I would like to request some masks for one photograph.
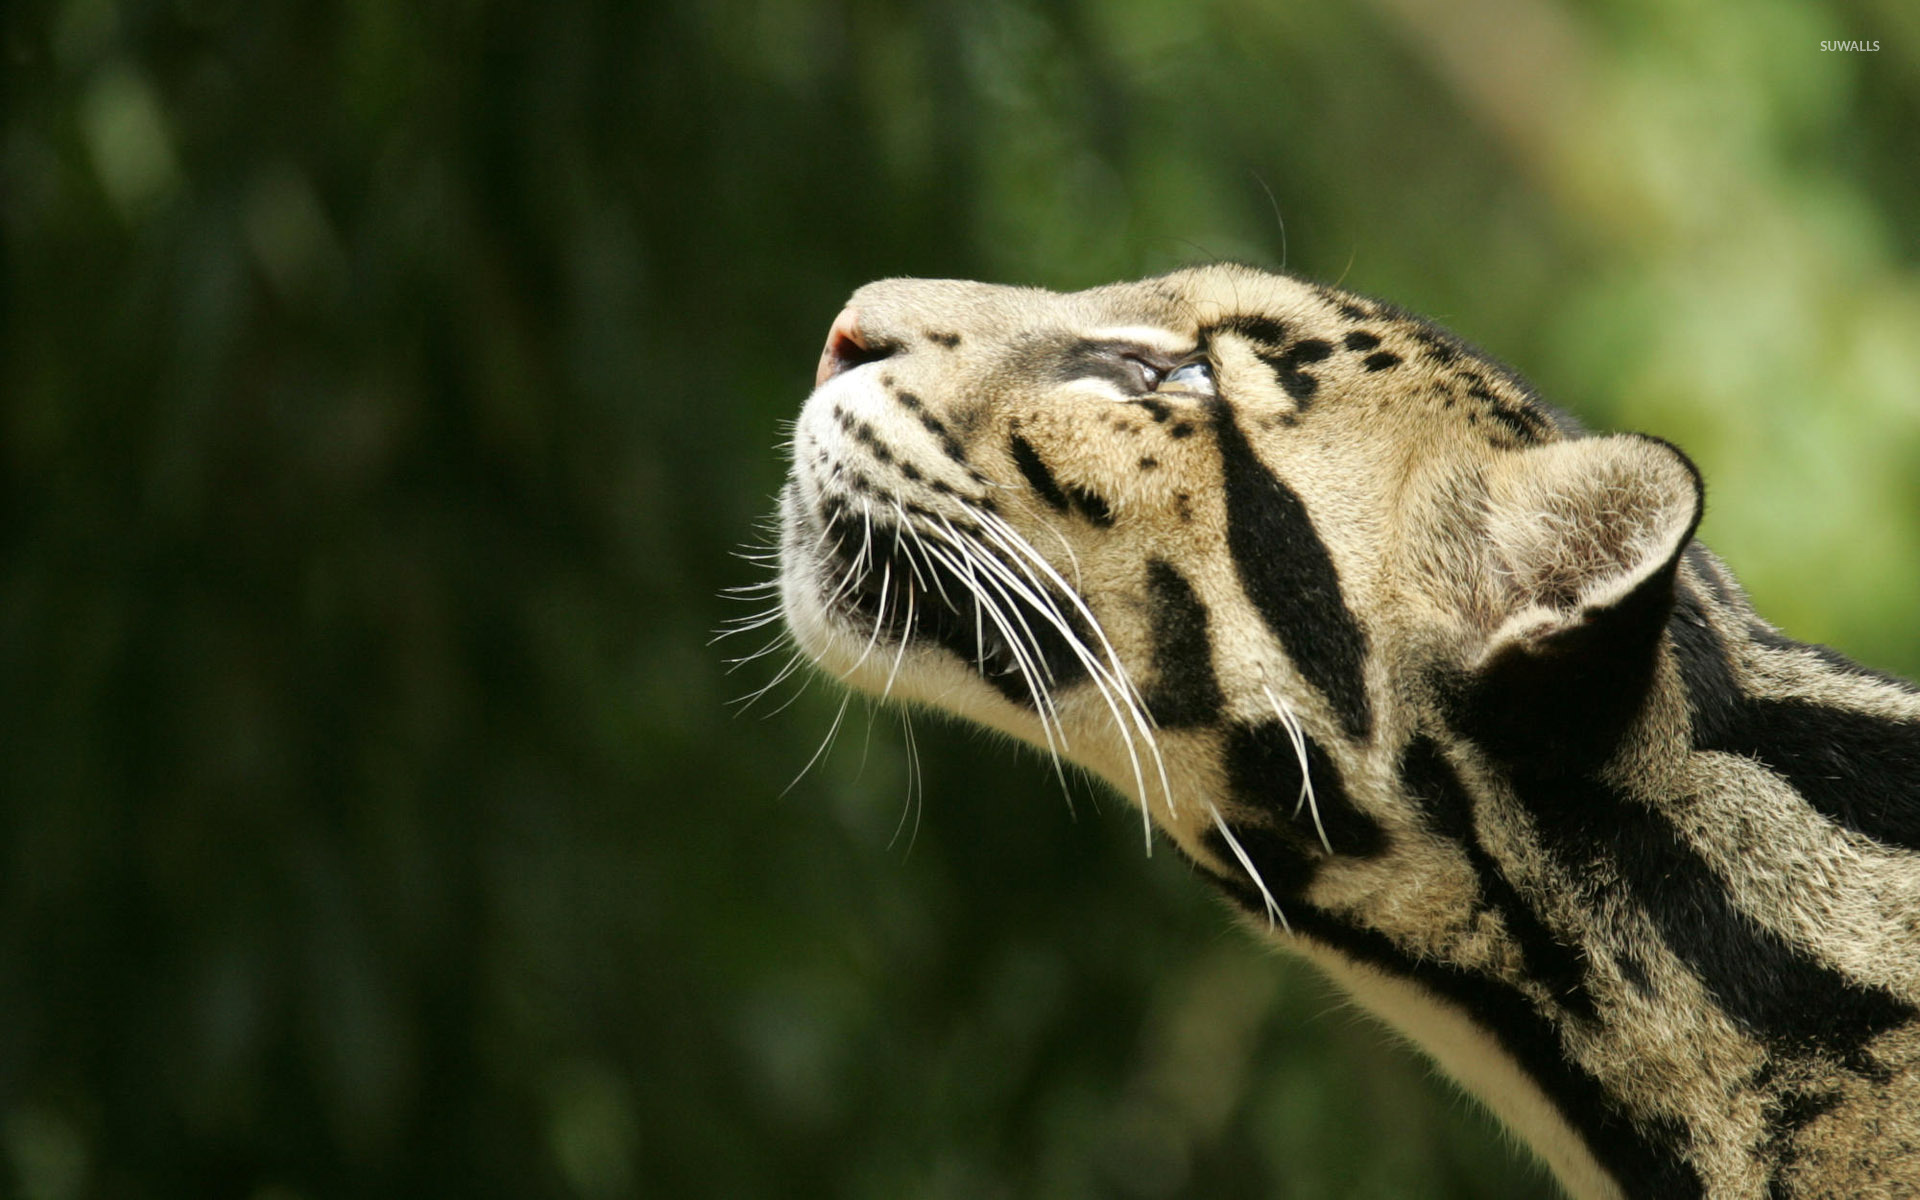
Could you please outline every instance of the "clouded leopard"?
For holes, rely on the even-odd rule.
[[[1703,504],[1699,473],[1677,448],[1648,436],[1590,434],[1540,401],[1522,379],[1442,330],[1380,301],[1248,268],[1219,265],[1071,294],[952,281],[889,280],[862,287],[833,324],[795,434],[781,509],[781,590],[787,624],[804,651],[854,688],[950,711],[1094,770],[1119,790],[1262,931],[1312,960],[1479,1094],[1580,1197],[1907,1195],[1920,1189],[1920,692],[1781,633],[1758,616],[1724,565],[1692,538]]]

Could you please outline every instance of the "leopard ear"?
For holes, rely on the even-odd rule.
[[[1488,478],[1486,534],[1493,608],[1500,621],[1487,640],[1489,652],[1517,643],[1534,643],[1599,619],[1648,587],[1671,581],[1680,555],[1701,518],[1703,493],[1699,472],[1677,448],[1650,436],[1628,434],[1552,443],[1512,456],[1507,470]]]
[[[1487,482],[1482,612],[1488,618],[1484,643],[1469,669],[1465,711],[1470,733],[1498,755],[1543,769],[1579,769],[1596,764],[1612,750],[1644,701],[1673,602],[1678,563],[1700,519],[1704,495],[1699,473],[1683,454],[1665,441],[1640,435],[1616,435],[1548,444],[1516,454]]]

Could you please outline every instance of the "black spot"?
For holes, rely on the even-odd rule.
[[[902,390],[896,394],[897,401],[904,407],[911,411],[919,411],[923,405],[920,399],[916,394]]]
[[[1396,354],[1385,351],[1381,351],[1368,355],[1363,361],[1363,366],[1366,371],[1373,372],[1383,371],[1399,364],[1403,360]]]
[[[1215,330],[1222,330],[1242,335],[1275,348],[1283,347],[1287,343],[1289,336],[1286,326],[1276,319],[1252,315],[1237,315],[1226,320],[1207,332],[1209,339]]]
[[[910,462],[903,462],[900,467],[903,477],[910,482],[919,482],[923,477],[921,471]]]
[[[1138,468],[1142,470],[1149,470],[1157,468],[1160,464],[1156,458],[1149,456],[1143,456],[1138,461]]]
[[[1464,849],[1479,884],[1481,896],[1501,917],[1506,930],[1520,948],[1525,972],[1547,989],[1569,1014],[1586,1020],[1597,1016],[1597,1006],[1586,981],[1586,966],[1579,950],[1556,937],[1535,909],[1520,894],[1479,838],[1471,795],[1432,739],[1419,735],[1404,750],[1400,766],[1401,782],[1426,814],[1429,826]]]
[[[1309,406],[1317,390],[1317,378],[1304,370],[1303,366],[1324,360],[1332,354],[1332,344],[1320,339],[1307,339],[1296,343],[1278,355],[1260,354],[1260,358],[1273,372],[1277,381],[1302,412]]]
[[[1103,528],[1112,526],[1113,518],[1110,506],[1106,500],[1098,494],[1077,485],[1068,484],[1065,489],[1075,508],[1092,523]]]
[[[1030,486],[1048,505],[1061,512],[1077,511],[1097,526],[1110,527],[1113,522],[1111,507],[1105,498],[1085,488],[1071,484],[1063,486],[1057,481],[1036,450],[1025,438],[1016,433],[1010,436],[1010,451],[1019,470]]]
[[[1545,440],[1550,435],[1551,426],[1543,416],[1529,407],[1518,405],[1490,395],[1475,394],[1486,402],[1489,415],[1501,424],[1522,444],[1536,444]]]
[[[1573,879],[1588,881],[1593,905],[1624,901],[1646,914],[1670,951],[1688,965],[1722,1009],[1740,1026],[1780,1053],[1827,1053],[1864,1074],[1881,1070],[1864,1049],[1874,1038],[1919,1016],[1913,1007],[1886,990],[1851,980],[1755,921],[1733,903],[1727,884],[1659,811],[1589,777],[1545,776],[1525,771],[1513,776],[1513,786],[1544,844]]]
[[[956,348],[961,342],[961,335],[955,332],[929,331],[925,334],[928,340],[950,350]]]
[[[1178,439],[1189,437],[1195,430],[1191,423],[1183,421],[1172,425],[1168,431],[1171,437]]]
[[[1626,1195],[1688,1200],[1705,1195],[1704,1183],[1687,1159],[1692,1139],[1684,1125],[1664,1120],[1638,1120],[1609,1096],[1599,1080],[1576,1063],[1565,1050],[1556,1023],[1539,1012],[1524,993],[1492,978],[1404,949],[1376,930],[1359,926],[1298,899],[1281,901],[1291,929],[1358,962],[1410,981],[1462,1010],[1530,1076]],[[1308,882],[1314,865],[1276,835],[1234,830],[1278,898],[1287,883],[1296,895],[1305,883],[1296,881],[1303,862]],[[1265,907],[1250,881],[1215,874],[1216,884],[1244,909],[1259,918]],[[1237,862],[1216,831],[1206,838],[1208,851],[1237,869]]]
[[[1454,364],[1462,357],[1463,349],[1458,340],[1441,331],[1427,325],[1413,325],[1406,330],[1409,335],[1422,345],[1425,357],[1443,366]]]
[[[919,411],[918,418],[923,427],[938,440],[944,453],[952,460],[963,465],[967,464],[967,457],[964,449],[939,418],[929,412]],[[977,471],[974,478],[979,479]]]
[[[1311,845],[1292,830],[1278,830],[1256,825],[1229,823],[1234,838],[1269,891],[1287,914],[1311,883],[1325,857],[1317,843]],[[1232,899],[1256,915],[1265,915],[1266,908],[1261,894],[1225,836],[1216,828],[1208,830],[1203,839],[1206,848],[1223,866],[1227,874],[1213,874],[1214,881]]]
[[[1354,804],[1346,792],[1338,767],[1315,739],[1303,736],[1302,741],[1313,795],[1310,802],[1303,796],[1301,756],[1283,723],[1277,720],[1248,725],[1238,723],[1229,731],[1223,757],[1232,794],[1242,805],[1292,823],[1299,835],[1320,852],[1319,833],[1323,828],[1333,852],[1350,857],[1372,857],[1386,847],[1386,835],[1377,822]],[[1316,810],[1320,824],[1313,823]]]
[[[1169,417],[1172,411],[1171,406],[1165,401],[1153,398],[1143,398],[1128,402],[1146,410],[1155,422],[1164,423]]]
[[[1654,997],[1656,993],[1651,977],[1644,962],[1636,955],[1630,951],[1620,951],[1616,959],[1616,965],[1625,981],[1643,996]]]
[[[1837,825],[1889,846],[1920,851],[1920,723],[1892,719],[1803,700],[1742,698],[1717,726],[1696,727],[1695,747],[1747,756],[1784,778],[1814,808]]]
[[[1187,579],[1166,561],[1154,559],[1148,562],[1147,577],[1152,639],[1152,669],[1155,682],[1143,696],[1148,711],[1159,726],[1168,729],[1208,725],[1218,719],[1224,700],[1212,665],[1208,610],[1196,595]]]
[[[1920,851],[1920,724],[1804,700],[1752,698],[1739,687],[1726,646],[1689,588],[1682,588],[1669,627],[1677,665],[1688,692],[1694,748],[1746,756],[1782,777],[1811,806],[1835,824],[1889,846]],[[1805,647],[1815,651],[1827,650],[1829,665],[1860,669],[1825,647]],[[1799,646],[1776,636],[1776,643]]]
[[[1261,463],[1235,422],[1232,411],[1224,401],[1212,401],[1222,460],[1229,550],[1246,594],[1309,682],[1325,694],[1349,735],[1362,740],[1370,735],[1373,715],[1364,682],[1367,637],[1344,602],[1338,573],[1301,499]]]
[[[1325,285],[1313,285],[1313,290],[1325,301],[1334,306],[1341,315],[1351,320],[1363,320],[1371,318],[1374,314],[1361,304],[1356,297]]]
[[[1027,440],[1018,434],[1013,434],[1010,440],[1010,450],[1017,467],[1035,493],[1051,507],[1065,513],[1070,508],[1068,499],[1035,449]]]
[[[1355,330],[1346,334],[1343,340],[1344,345],[1349,351],[1360,352],[1371,351],[1378,347],[1381,341],[1378,335],[1368,331],[1360,330]]]
[[[1186,492],[1182,492],[1175,495],[1176,512],[1179,520],[1183,522],[1190,522],[1193,516],[1191,506],[1191,494]]]

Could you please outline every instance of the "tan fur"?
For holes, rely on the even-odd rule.
[[[1296,718],[1301,735],[1330,755],[1354,811],[1384,839],[1378,854],[1321,856],[1295,904],[1388,945],[1410,963],[1438,963],[1510,996],[1554,1030],[1560,1057],[1630,1126],[1671,1151],[1709,1195],[1905,1195],[1920,1185],[1920,1096],[1914,1066],[1920,1034],[1910,1023],[1881,1034],[1852,1066],[1767,1045],[1730,1012],[1621,879],[1572,869],[1550,849],[1508,769],[1449,726],[1449,689],[1517,656],[1557,654],[1558,639],[1670,572],[1699,515],[1696,475],[1673,447],[1631,435],[1584,437],[1550,423],[1517,378],[1416,320],[1374,302],[1245,268],[1213,267],[1068,295],[949,281],[889,280],[860,289],[842,321],[863,343],[829,343],[829,377],[801,413],[785,510],[782,589],[793,634],[824,668],[859,688],[948,710],[1089,766],[1130,798],[1179,849],[1220,879],[1246,881],[1246,866],[1218,840],[1223,827],[1313,838],[1291,794],[1257,804],[1233,792],[1227,753],[1234,731]],[[1920,1006],[1920,866],[1912,853],[1840,827],[1809,807],[1784,778],[1749,757],[1693,749],[1693,710],[1676,650],[1663,644],[1633,724],[1598,785],[1657,812],[1753,927],[1849,980]],[[1035,588],[1069,588],[1093,617],[1088,653],[1105,679],[1009,699],[952,649],[882,635],[883,619],[847,611],[849,530],[902,524],[931,539],[968,521],[999,522],[1029,548],[1011,558]],[[1242,433],[1261,467],[1299,495],[1366,641],[1358,672],[1373,722],[1363,737],[1264,618],[1230,547],[1221,421]],[[1484,1019],[1416,982],[1286,927],[1286,905],[1253,921],[1317,961],[1430,1051],[1529,1139],[1577,1196],[1622,1195],[1620,1184]],[[1920,722],[1920,695],[1754,635],[1762,628],[1722,566],[1701,552],[1677,569],[1742,693]],[[1149,562],[1170,564],[1207,616],[1204,672],[1217,682],[1220,710],[1207,721],[1156,730],[1129,713],[1160,685]],[[1415,738],[1435,738],[1471,799],[1472,847],[1407,793],[1403,757]],[[1544,937],[1577,951],[1592,1018],[1534,973],[1509,909],[1483,902],[1488,861]],[[1203,350],[1214,388],[1165,387],[1142,396],[1108,376],[1127,354],[1110,350],[1083,373],[1062,367],[1084,346],[1113,344],[1172,365]],[[1324,341],[1308,401],[1290,395],[1257,320],[1285,329],[1289,346]],[[1024,441],[1073,505],[1063,508],[1025,478],[1011,448]],[[1782,1104],[1817,1093],[1825,1109],[1783,1124]],[[875,360],[850,367],[834,357],[858,350]]]

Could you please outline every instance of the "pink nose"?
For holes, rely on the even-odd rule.
[[[870,358],[869,346],[860,333],[858,309],[847,307],[836,318],[831,327],[818,363],[815,382],[817,387],[839,372]]]

